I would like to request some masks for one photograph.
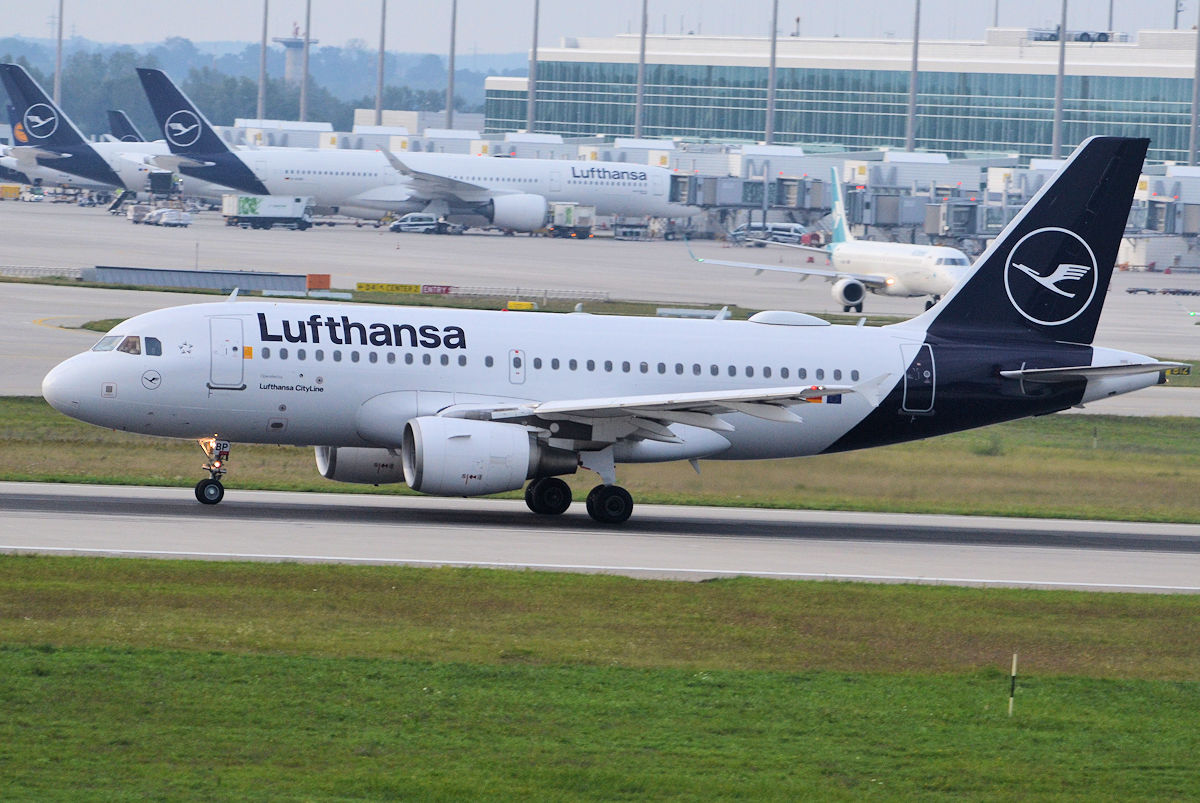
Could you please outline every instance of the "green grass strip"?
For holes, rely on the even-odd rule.
[[[1195,714],[1200,708],[1200,619],[1193,599],[1183,597],[743,580],[690,583],[524,572],[8,556],[0,558],[0,758],[5,800],[279,799],[804,799],[915,798],[1194,799],[1200,795]],[[1007,717],[1008,660],[1014,649],[1022,655],[1014,718]]]

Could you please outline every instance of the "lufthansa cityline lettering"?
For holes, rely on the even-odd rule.
[[[645,171],[627,170],[617,170],[594,166],[587,169],[571,166],[571,178],[588,179],[626,180],[647,181],[648,175]]]
[[[351,320],[344,315],[337,319],[332,316],[311,315],[308,320],[282,320],[277,334],[273,332],[265,314],[257,313],[262,342],[321,343],[323,330],[329,344],[340,345],[404,346],[429,348],[466,349],[465,330],[456,326],[439,327],[434,325],[417,326],[406,324],[363,323]]]

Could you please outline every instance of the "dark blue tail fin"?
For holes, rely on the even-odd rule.
[[[1034,338],[1084,344],[1092,342],[1150,140],[1112,137],[1093,137],[1082,143],[1054,176],[980,256],[969,276],[936,306],[914,321],[926,321],[929,334],[954,337],[977,335],[990,340]]]
[[[190,161],[181,161],[179,169],[183,174],[249,193],[267,195],[270,191],[242,159],[230,149],[199,110],[162,70],[137,67],[137,72],[159,125],[173,155],[188,157]]]
[[[79,131],[21,66],[16,64],[0,64],[0,79],[13,105],[14,131],[14,146],[35,149],[37,163],[78,176],[119,187],[124,186],[116,173],[96,152]]]
[[[126,142],[142,142],[146,141],[123,110],[108,110],[107,115],[111,134],[119,141]]]

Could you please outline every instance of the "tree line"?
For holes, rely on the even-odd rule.
[[[124,109],[147,138],[161,136],[134,67],[153,67],[164,69],[215,125],[232,125],[235,118],[253,118],[257,114],[259,45],[255,44],[236,54],[206,55],[186,39],[170,39],[142,53],[128,47],[73,47],[64,58],[61,107],[86,136],[107,133],[107,109]],[[362,48],[318,48],[310,58],[311,74],[307,101],[309,121],[329,121],[335,130],[346,131],[352,129],[354,108],[375,108],[376,57]],[[389,54],[383,99],[384,109],[444,111],[446,71],[439,57],[430,55]],[[269,48],[264,115],[269,119],[299,119],[299,87],[274,76],[283,73],[283,54]],[[21,40],[0,40],[0,61],[21,64],[49,94],[53,88],[53,52]],[[455,111],[483,112],[483,79],[487,73],[456,70]],[[336,88],[329,88],[318,78],[323,75],[344,76],[351,74],[355,79],[339,78]],[[369,94],[350,94],[362,91],[364,86],[372,87]]]

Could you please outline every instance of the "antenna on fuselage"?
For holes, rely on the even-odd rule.
[[[236,301],[239,293],[239,287],[235,287],[232,291],[228,299],[226,299],[230,302]]]

